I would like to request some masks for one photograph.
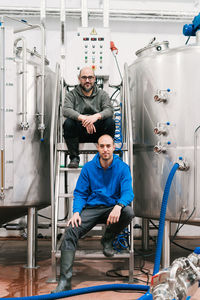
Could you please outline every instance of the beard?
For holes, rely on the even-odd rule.
[[[93,89],[94,85],[89,85],[91,86],[87,88],[85,85],[81,85],[81,87],[85,92],[89,92]]]

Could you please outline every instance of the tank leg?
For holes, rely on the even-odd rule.
[[[170,221],[165,221],[164,234],[163,239],[162,256],[162,268],[166,268],[170,266]]]
[[[27,229],[27,247],[28,251],[27,258],[27,268],[37,268],[36,263],[37,242],[37,210],[35,207],[31,207],[29,208],[28,209],[28,214],[27,219],[28,217],[27,224],[28,222]]]
[[[149,220],[144,218],[142,220],[142,248],[144,251],[148,251],[149,249]]]
[[[129,283],[132,283],[133,281],[134,264],[134,234],[133,229],[134,225],[134,221],[132,220],[129,226],[130,226],[130,244],[129,261]]]

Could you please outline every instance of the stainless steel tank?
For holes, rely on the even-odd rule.
[[[41,137],[39,128],[41,113],[41,75],[42,69],[41,58],[36,51],[27,51],[26,44],[22,37],[18,38],[23,42],[23,47],[17,47],[16,37],[11,28],[0,28],[1,42],[0,52],[1,66],[1,95],[0,99],[1,103],[0,122],[0,154],[1,158],[0,163],[0,224],[17,218],[27,213],[27,207],[33,207],[42,208],[50,204],[49,140],[51,115],[52,100],[55,87],[55,73],[50,70],[46,63],[44,83],[45,87],[44,108],[45,114],[44,118],[45,122],[44,141]]]
[[[166,181],[173,164],[177,162],[181,165],[183,170],[178,170],[175,175],[171,188],[169,198],[166,219],[177,222],[189,219],[189,223],[199,223],[200,221],[200,143],[200,115],[199,111],[200,105],[200,45],[194,44],[172,49],[168,48],[168,42],[163,42],[150,45],[136,52],[138,58],[127,68],[128,72],[130,95],[132,110],[134,149],[134,172],[135,210],[137,216],[148,218],[159,218],[163,193]]]

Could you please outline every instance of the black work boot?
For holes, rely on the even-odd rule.
[[[116,236],[117,235],[113,233],[107,228],[101,240],[101,244],[103,245],[103,253],[106,257],[110,257],[114,256],[115,250],[114,252],[113,246],[113,242]]]
[[[70,156],[70,163],[68,165],[69,168],[78,168],[80,159],[79,156],[79,141],[78,137],[74,137],[76,138],[70,138],[66,139],[66,142]]]
[[[71,250],[64,250],[66,251],[61,251],[60,268],[60,277],[59,282],[55,290],[54,290],[50,293],[56,293],[64,291],[71,290],[71,285],[72,271],[75,253],[75,251]]]

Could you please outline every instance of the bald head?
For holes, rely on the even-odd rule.
[[[94,71],[91,67],[87,66],[85,67],[84,67],[80,70],[79,77],[84,76],[86,72],[88,74],[89,72],[90,75],[95,77],[95,75]]]

